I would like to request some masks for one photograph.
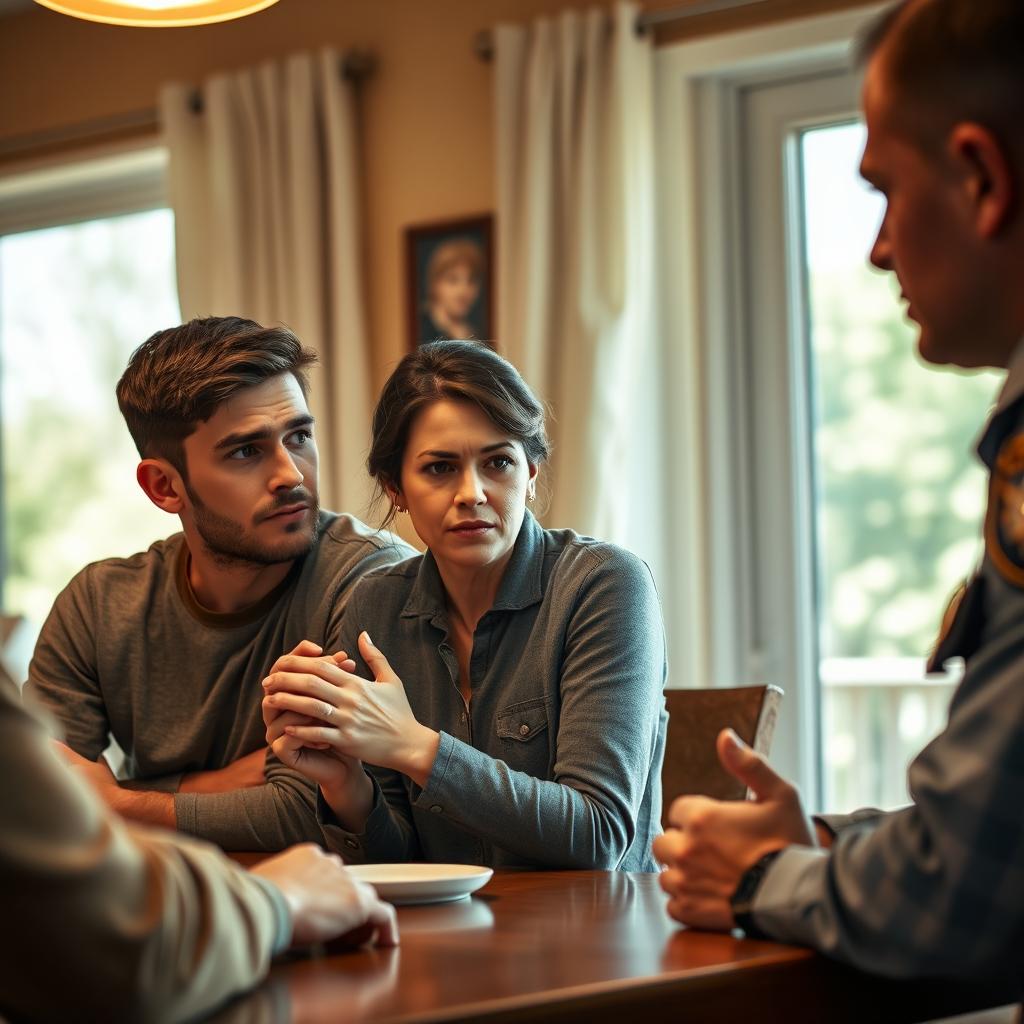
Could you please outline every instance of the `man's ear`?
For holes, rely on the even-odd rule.
[[[149,458],[141,460],[137,468],[137,482],[151,502],[157,507],[171,514],[179,514],[183,509],[185,492],[184,483],[180,474],[167,460]]]
[[[1002,143],[988,128],[973,122],[963,122],[954,127],[948,139],[948,153],[961,172],[976,229],[982,239],[994,239],[1006,228],[1017,200],[1017,184],[1013,167]]]

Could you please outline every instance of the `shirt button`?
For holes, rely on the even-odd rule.
[[[465,724],[467,721],[467,715],[464,711],[460,715],[460,719],[461,723]]]
[[[346,846],[351,849],[359,849],[359,843],[355,840],[347,837],[344,841]]]
[[[530,733],[530,728],[528,724],[524,723],[520,725],[519,732],[521,736],[526,736]]]
[[[430,807],[430,811],[433,813],[438,814],[443,811],[443,806],[435,804]]]

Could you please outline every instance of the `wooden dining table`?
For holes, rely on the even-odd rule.
[[[852,971],[802,948],[682,928],[668,918],[657,875],[598,871],[498,871],[485,887],[472,896],[453,903],[399,907],[401,942],[397,948],[321,949],[275,961],[263,986],[213,1017],[220,1024],[244,1022],[422,1024],[459,1021],[508,1022],[738,1022],[919,1022],[1005,1002],[998,992],[931,981],[897,982]]]

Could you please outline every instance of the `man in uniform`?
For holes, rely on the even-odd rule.
[[[867,811],[810,823],[795,790],[728,730],[717,740],[722,764],[755,793],[754,801],[725,804],[697,797],[678,798],[670,810],[671,829],[654,842],[671,915],[688,925],[724,930],[739,925],[749,934],[805,944],[866,970],[897,976],[937,975],[1000,983],[1019,993],[1024,985],[1024,568],[1024,513],[1017,495],[1024,474],[1024,4],[1017,0],[906,0],[883,14],[863,41],[867,64],[863,95],[868,134],[861,174],[885,196],[888,206],[870,257],[876,266],[897,275],[925,360],[934,363],[1008,368],[1008,377],[977,451],[992,473],[984,560],[933,659],[933,668],[955,655],[966,659],[966,674],[953,699],[947,728],[921,752],[908,770],[912,805],[890,813]]]
[[[315,814],[315,790],[305,778],[267,754],[261,711],[262,680],[279,657],[293,649],[312,656],[335,651],[337,627],[352,586],[369,570],[406,558],[413,550],[388,534],[372,531],[351,517],[320,511],[317,482],[318,457],[305,373],[315,358],[286,328],[266,328],[237,316],[196,320],[155,334],[134,353],[117,389],[119,404],[140,455],[137,480],[153,504],[180,519],[182,531],[129,558],[108,559],[85,567],[59,596],[43,628],[30,667],[26,694],[57,716],[66,740],[66,756],[116,811],[131,819],[178,829],[236,850],[279,850],[298,841],[322,841]],[[126,755],[126,779],[115,780],[102,755],[112,735]]]

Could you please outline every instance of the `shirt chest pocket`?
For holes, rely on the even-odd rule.
[[[550,777],[551,745],[541,737],[548,737],[549,729],[548,710],[551,698],[543,697],[507,706],[498,713],[496,720],[496,731],[502,751],[502,757],[511,767],[542,778]]]

